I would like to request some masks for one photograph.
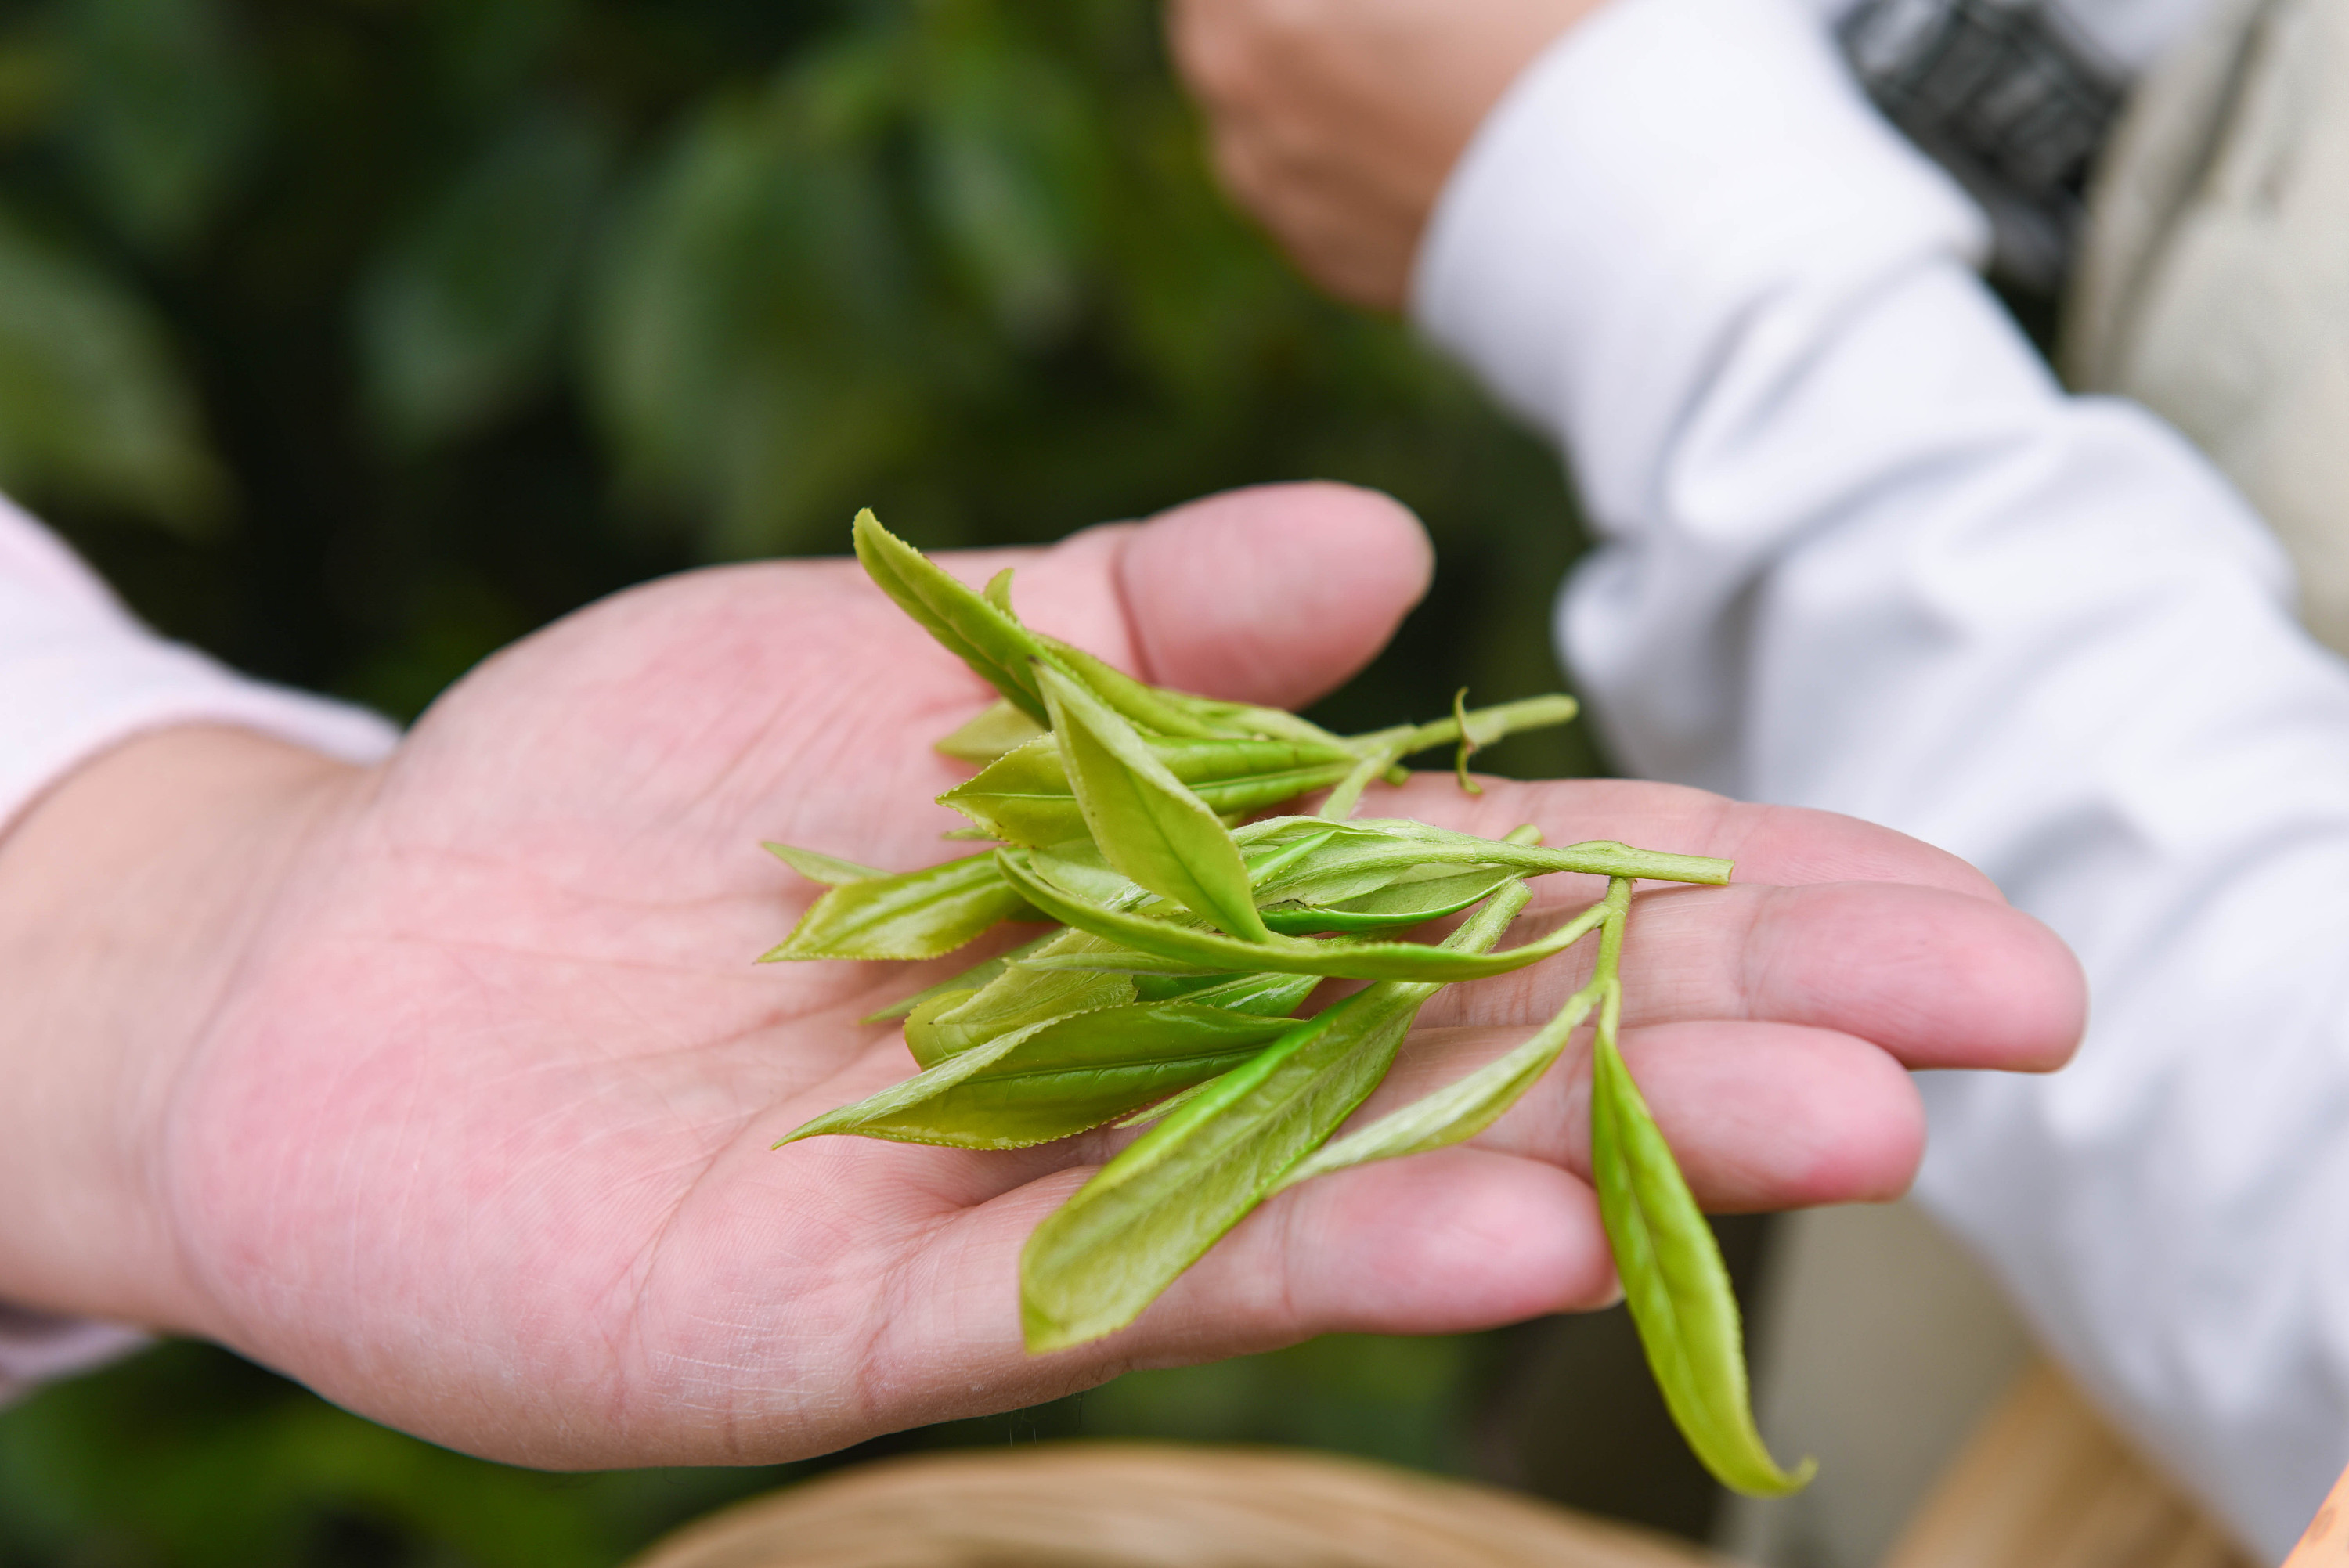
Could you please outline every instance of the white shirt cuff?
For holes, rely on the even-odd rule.
[[[1476,367],[1503,401],[1568,448],[1599,525],[1621,530],[1646,511],[1639,486],[1682,400],[1750,324],[1749,304],[1791,288],[1823,301],[1848,299],[1841,282],[1898,273],[1922,250],[1979,258],[1989,242],[1984,218],[1953,181],[1882,121],[1857,91],[1826,37],[1817,5],[1798,0],[1614,0],[1556,41],[1513,85],[1479,130],[1442,193],[1416,263],[1413,315],[1434,340]]]
[[[399,738],[396,726],[363,709],[240,676],[191,648],[162,641],[140,625],[69,552],[13,505],[0,499],[0,831],[44,789],[94,756],[137,735],[181,724],[202,723],[249,727],[347,760],[369,763],[388,754]]]

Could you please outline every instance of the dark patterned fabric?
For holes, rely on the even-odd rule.
[[[2094,49],[2040,5],[1978,0],[1865,0],[1838,27],[1839,43],[1878,108],[1919,145],[1951,170],[1990,210],[1997,237],[1997,264],[2018,283],[2046,290],[2062,281],[2081,218],[2085,176],[2122,100],[2117,74],[2098,63]]]

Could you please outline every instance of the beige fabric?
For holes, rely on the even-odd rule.
[[[2061,358],[2077,387],[2133,397],[2168,418],[2225,469],[2271,523],[2301,573],[2302,620],[2335,650],[2349,650],[2349,0],[2223,0],[2204,27],[2151,74],[2132,99],[2098,173]]]
[[[634,1568],[1727,1568],[1717,1559],[1682,1544],[1491,1489],[1442,1480],[1372,1463],[1291,1451],[1114,1443],[1081,1443],[913,1458],[864,1466],[724,1511],[658,1543]]]

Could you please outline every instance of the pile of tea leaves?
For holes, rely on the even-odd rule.
[[[1622,945],[1638,882],[1725,883],[1731,862],[1596,841],[1547,848],[1530,824],[1494,841],[1408,820],[1353,816],[1371,784],[1402,781],[1403,758],[1450,746],[1464,789],[1468,752],[1516,731],[1568,721],[1574,701],[1554,695],[1454,714],[1430,723],[1340,737],[1290,713],[1151,686],[1019,621],[1007,571],[976,592],[881,527],[868,510],[854,522],[854,549],[871,578],[915,621],[996,688],[1000,698],[937,744],[978,771],[942,796],[992,848],[916,871],[891,874],[802,848],[767,846],[797,872],[828,887],[767,960],[926,960],[949,954],[1005,921],[1053,922],[1048,932],[865,1019],[900,1019],[917,1073],[893,1088],[808,1121],[781,1142],[835,1133],[988,1150],[1023,1148],[1107,1126],[1147,1128],[1037,1229],[1021,1256],[1021,1317],[1028,1350],[1040,1355],[1102,1337],[1133,1322],[1176,1277],[1268,1197],[1312,1177],[1468,1140],[1514,1106],[1589,1026],[1592,1169],[1606,1232],[1650,1365],[1690,1446],[1724,1484],[1758,1495],[1799,1488],[1813,1469],[1782,1470],[1765,1449],[1750,1414],[1738,1311],[1716,1243],[1618,1049]],[[1516,971],[1588,938],[1596,940],[1594,973],[1544,1026],[1514,1050],[1413,1104],[1336,1137],[1385,1076],[1422,1006],[1445,985]],[[1536,941],[1498,945],[1529,900],[1528,879],[1558,872],[1606,877],[1606,894]],[[1329,978],[1370,983],[1305,1017],[1297,1013]],[[1464,915],[1438,943],[1404,940],[1418,926]],[[1316,815],[1260,815],[1326,789]]]

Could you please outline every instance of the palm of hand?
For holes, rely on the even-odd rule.
[[[1279,1343],[1324,1327],[1459,1327],[1603,1298],[1610,1280],[1586,1191],[1559,1168],[1572,1148],[1571,1086],[1500,1128],[1498,1151],[1468,1150],[1304,1188],[1246,1225],[1135,1328],[1102,1346],[1033,1361],[1019,1351],[1014,1283],[1019,1244],[1102,1155],[1097,1138],[1005,1156],[830,1138],[771,1152],[780,1133],[911,1070],[895,1028],[854,1020],[953,966],[751,965],[814,894],[757,850],[769,836],[898,870],[947,857],[951,814],[922,803],[960,775],[928,746],[988,695],[841,562],[708,572],[621,595],[508,651],[453,689],[383,770],[358,778],[304,851],[236,987],[177,1082],[160,1168],[189,1271],[208,1304],[205,1327],[369,1414],[460,1448],[549,1466],[765,1460],[821,1451],[897,1426],[1050,1398],[1140,1360],[1184,1360]],[[1232,686],[1232,658],[1258,655],[1253,698],[1295,697],[1343,671],[1383,637],[1413,575],[1411,562],[1359,569],[1295,649],[1240,647],[1250,607],[1187,592],[1177,559],[1212,546],[1164,525],[1091,534],[1023,570],[1022,604],[1040,624],[1162,680]],[[1820,1085],[1861,1130],[1811,1139],[1805,1168],[1747,1177],[1749,1199],[1855,1196],[1904,1182],[1916,1136],[1905,1084],[1871,1046],[1820,1047],[1816,1030],[1781,1026],[1780,1081]],[[1533,1023],[1537,996],[1522,985],[1454,1021]]]

